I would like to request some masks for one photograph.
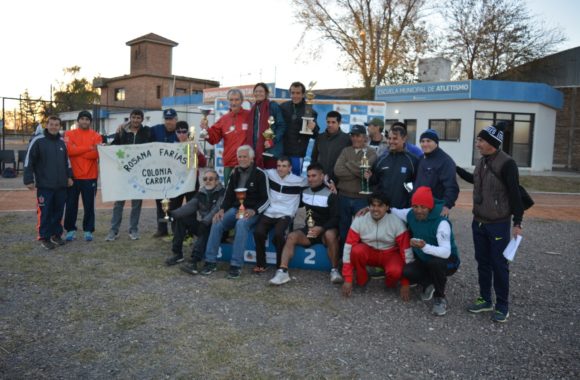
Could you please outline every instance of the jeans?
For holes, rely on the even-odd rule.
[[[301,176],[302,174],[304,158],[303,157],[299,157],[291,156],[290,159],[292,167],[292,173],[298,176]]]
[[[137,233],[142,204],[142,200],[131,200],[130,226],[129,233]],[[117,201],[114,203],[113,212],[111,223],[111,230],[117,234],[119,230],[122,220],[123,213],[123,209],[125,204],[124,200],[120,201]]]
[[[73,186],[67,188],[67,195],[66,208],[64,222],[64,228],[68,231],[77,231],[76,223],[79,207],[79,195],[82,199],[84,213],[82,226],[84,232],[94,232],[95,228],[95,201],[97,189],[97,179],[74,179]]]
[[[247,219],[237,219],[236,216],[238,209],[234,207],[226,211],[221,221],[212,224],[205,253],[205,258],[206,262],[213,263],[217,263],[217,256],[223,233],[235,227],[235,235],[232,250],[232,255],[230,263],[233,266],[242,267],[244,260],[244,253],[251,228],[258,222],[259,215],[257,214]]]

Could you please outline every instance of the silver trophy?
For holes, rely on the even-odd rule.
[[[213,108],[209,106],[200,106],[199,109],[202,115],[202,119],[203,121],[207,121],[207,117],[213,110]],[[206,140],[208,133],[206,129],[202,129],[199,135],[199,141]]]
[[[317,81],[311,81],[308,86],[309,86],[307,91],[305,95],[306,95],[306,100],[305,113],[301,120],[303,120],[302,125],[302,129],[300,130],[300,134],[309,135],[313,135],[313,131],[308,127],[308,123],[314,121],[313,113],[312,102],[315,96],[315,95],[312,91],[313,87],[316,85]]]

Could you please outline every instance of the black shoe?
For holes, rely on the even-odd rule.
[[[156,231],[158,232],[156,232],[151,236],[154,238],[161,238],[167,236],[168,236],[168,232]]]
[[[178,255],[174,254],[174,255],[167,259],[166,260],[165,262],[167,266],[171,266],[175,265],[184,261],[183,255]]]
[[[195,275],[199,274],[197,262],[193,262],[191,263],[185,263],[180,266],[180,269],[184,272],[193,275]]]
[[[46,240],[44,239],[40,241],[41,246],[45,249],[47,250],[51,250],[55,248],[57,246],[49,240]]]
[[[59,236],[55,236],[57,235],[53,236],[50,239],[51,242],[56,245],[61,246],[65,245],[65,241]]]
[[[210,275],[217,270],[217,265],[216,263],[206,262],[200,274],[203,275],[207,276]]]
[[[242,271],[241,267],[234,266],[230,266],[230,267],[227,278],[232,279],[236,279],[240,277],[241,275],[241,271]]]

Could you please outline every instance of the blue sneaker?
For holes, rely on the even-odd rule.
[[[467,308],[468,311],[474,313],[478,313],[482,312],[491,311],[493,310],[493,305],[491,302],[487,301],[481,297],[479,297],[474,303]]]
[[[507,321],[509,317],[509,311],[504,314],[504,313],[496,309],[493,314],[492,316],[492,320],[495,322],[502,323],[508,322]]]
[[[84,233],[84,237],[85,241],[87,241],[88,242],[93,240],[93,236],[92,232],[89,231],[85,231]]]
[[[74,230],[70,230],[72,231],[68,231],[66,235],[66,241],[72,241],[76,239],[76,231]]]

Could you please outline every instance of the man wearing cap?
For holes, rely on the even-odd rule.
[[[406,264],[403,270],[403,277],[407,279],[412,283],[417,283],[422,286],[423,292],[421,297],[423,301],[429,301],[434,295],[434,301],[432,309],[433,315],[442,316],[447,313],[447,301],[445,295],[445,289],[447,278],[457,271],[460,262],[451,223],[448,219],[441,216],[441,211],[445,204],[442,200],[434,199],[431,189],[425,185],[416,189],[411,201],[413,208],[401,209],[392,208],[393,214],[406,222],[410,230],[412,238],[410,242],[413,254],[406,257]],[[402,299],[409,300],[409,289],[406,285],[401,288]]]
[[[410,254],[409,233],[403,222],[389,212],[389,199],[383,194],[376,192],[368,198],[369,212],[359,217],[355,218],[349,230],[343,252],[343,267],[342,272],[345,281],[342,288],[343,295],[347,297],[352,294],[353,270],[356,270],[356,281],[358,286],[364,287],[369,279],[366,266],[371,266],[384,268],[386,287],[395,288],[400,281],[402,286],[401,296],[403,287],[408,287],[408,281],[402,277],[403,268],[405,263],[405,256]]]
[[[448,216],[450,209],[454,206],[459,194],[459,188],[456,178],[456,167],[455,163],[451,157],[439,147],[439,138],[437,132],[431,128],[421,134],[420,141],[421,148],[423,152],[423,156],[418,165],[417,173],[414,185],[414,189],[424,186],[430,187],[436,199],[440,199],[444,201],[444,205],[441,212],[441,216]]]
[[[351,145],[344,148],[338,157],[334,169],[334,175],[337,180],[339,211],[340,211],[339,233],[341,240],[341,249],[344,244],[346,236],[352,221],[352,217],[361,209],[367,206],[367,194],[360,194],[361,189],[361,179],[365,177],[361,175],[361,161],[365,155],[368,160],[368,164],[372,166],[377,157],[374,149],[368,149],[366,142],[366,128],[362,125],[353,125],[350,132]]]
[[[91,128],[92,116],[90,112],[83,110],[77,116],[77,127],[66,132],[64,138],[73,174],[73,185],[67,188],[67,194],[66,209],[64,221],[64,227],[67,232],[65,240],[70,241],[75,239],[77,230],[76,223],[78,212],[79,195],[82,199],[84,212],[83,221],[84,241],[92,241],[95,228],[95,201],[97,188],[98,168],[98,161],[99,157],[97,147],[102,141],[102,136]]]
[[[377,154],[377,158],[381,154],[386,150],[388,150],[388,142],[385,136],[383,135],[384,123],[383,119],[379,118],[373,118],[369,123],[365,123],[370,141],[369,142],[368,147],[374,149]]]
[[[493,285],[496,298],[495,310],[492,316],[492,320],[502,323],[507,321],[509,316],[509,263],[502,254],[512,237],[523,234],[521,225],[524,211],[519,190],[519,174],[516,162],[507,154],[500,149],[503,138],[504,123],[500,122],[494,126],[488,126],[478,134],[475,146],[483,156],[477,161],[474,173],[470,174],[463,169],[458,167],[456,172],[465,180],[474,184],[473,195],[473,211],[474,217],[472,228],[475,253],[475,258],[478,264],[479,292],[479,298],[467,309],[473,313],[477,313],[494,310],[491,291]],[[510,227],[510,219],[513,215],[513,227]]]

